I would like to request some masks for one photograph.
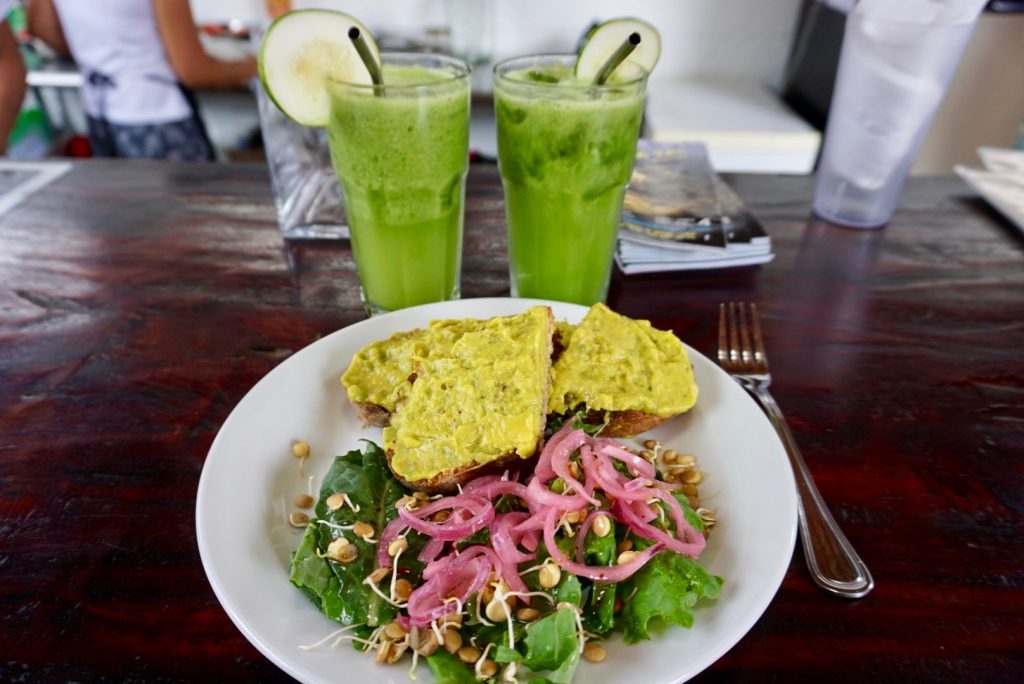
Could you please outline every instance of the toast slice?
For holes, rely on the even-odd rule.
[[[398,403],[407,395],[416,376],[417,365],[421,359],[445,355],[464,334],[482,329],[488,321],[475,319],[432,321],[427,328],[397,333],[386,339],[370,344],[357,352],[341,379],[350,401],[365,427],[386,427]]]
[[[480,474],[516,468],[536,453],[543,439],[549,395],[553,329],[553,316],[549,307],[537,306],[521,314],[482,321],[443,321],[434,323],[418,341],[426,347],[422,353],[411,352],[412,372],[402,379],[408,367],[396,368],[391,376],[400,382],[391,393],[383,392],[375,398],[395,399],[381,437],[393,475],[409,487],[433,493],[454,491],[459,484]],[[395,351],[395,358],[405,359],[405,351]]]
[[[642,433],[692,408],[697,398],[698,390],[685,346],[672,332],[657,330],[647,321],[630,319],[614,312],[602,304],[595,304],[575,329],[560,328],[564,349],[552,366],[553,384],[549,404],[549,413],[559,415],[580,411],[586,414],[588,422],[606,422],[602,435],[624,437]]]
[[[415,368],[415,358],[429,353],[428,330],[417,329],[412,331],[398,333],[384,340],[376,342],[361,349],[353,358],[341,379],[349,399],[364,427],[383,427],[389,424],[391,414],[400,398],[408,391]]]

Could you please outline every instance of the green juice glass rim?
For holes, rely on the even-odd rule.
[[[527,87],[535,87],[539,89],[556,88],[590,92],[613,91],[633,86],[640,87],[644,86],[649,76],[648,72],[636,65],[628,65],[637,72],[637,76],[622,81],[608,82],[599,86],[587,81],[575,81],[571,80],[554,82],[538,81],[510,78],[509,74],[527,69],[557,66],[564,66],[574,70],[577,55],[569,53],[542,53],[505,59],[493,66],[493,75],[496,81]]]
[[[468,81],[472,68],[466,61],[456,57],[438,53],[416,52],[386,51],[380,53],[382,67],[386,65],[399,66],[420,66],[435,72],[447,73],[447,77],[438,80],[390,85],[386,82],[381,86],[361,83],[354,83],[340,79],[328,77],[328,84],[371,93],[380,88],[385,94],[409,92],[419,89],[450,85],[460,81]]]

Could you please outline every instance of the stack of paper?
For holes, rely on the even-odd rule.
[[[770,238],[732,189],[711,170],[704,145],[692,143],[667,144],[641,140],[638,145],[637,160],[625,202],[615,259],[625,274],[735,267],[766,263],[774,257]]]
[[[1007,218],[1020,230],[1024,233],[1024,150],[980,147],[977,151],[986,169],[976,169],[960,165],[954,167],[957,174]]]

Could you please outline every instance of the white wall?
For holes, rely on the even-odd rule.
[[[749,79],[772,86],[779,86],[800,0],[493,0],[495,11],[495,51],[497,59],[540,51],[572,51],[579,34],[595,19],[632,15],[648,20],[660,29],[663,39],[662,59],[652,78],[654,82],[688,76],[713,74]],[[446,0],[295,0],[295,6],[331,6],[357,16],[375,32],[386,31],[420,37],[426,27],[445,25]],[[191,0],[198,21],[215,21],[235,18],[254,22],[262,17],[264,0]]]
[[[960,64],[915,162],[912,174],[950,174],[955,164],[980,165],[975,149],[980,146],[1012,147],[1016,144],[1019,126],[1024,125],[1024,43],[1024,14],[1006,14],[984,13],[980,18]]]

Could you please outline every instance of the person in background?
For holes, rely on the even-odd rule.
[[[17,42],[7,21],[7,17],[12,8],[13,0],[0,0],[0,154],[5,154],[8,140],[21,107],[26,93],[26,70]]]
[[[29,31],[60,54],[74,58],[85,78],[82,93],[94,156],[191,160],[213,160],[215,155],[192,94],[193,89],[222,89],[247,86],[257,72],[255,57],[230,62],[208,56],[200,42],[188,0],[30,0],[27,9]]]

